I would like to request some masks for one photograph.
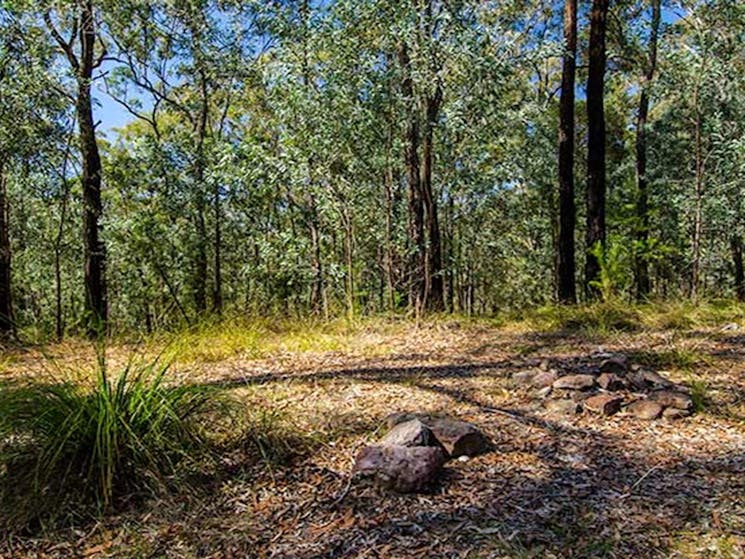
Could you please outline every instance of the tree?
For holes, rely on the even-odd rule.
[[[577,9],[576,0],[564,0],[564,51],[563,56],[560,107],[559,140],[559,201],[558,278],[558,299],[564,303],[576,303],[575,270],[575,245],[574,241],[576,214],[574,195],[575,100],[575,85],[577,34]]]
[[[609,0],[593,0],[590,18],[590,27],[587,87],[587,118],[588,136],[586,206],[586,236],[585,291],[588,297],[596,297],[599,291],[593,285],[600,277],[600,263],[595,249],[598,245],[604,249],[606,236],[606,210],[605,206],[606,196],[606,137],[604,99],[606,56],[606,31]]]

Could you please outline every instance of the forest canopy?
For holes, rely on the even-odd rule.
[[[395,311],[483,314],[556,302],[745,297],[743,266],[745,161],[745,4],[737,0],[515,0],[510,2],[351,0],[242,1],[238,0],[4,0],[0,12],[0,331],[44,338],[86,331],[151,331],[182,326],[225,313],[349,316]],[[104,97],[127,113],[129,123],[108,133],[98,119]]]

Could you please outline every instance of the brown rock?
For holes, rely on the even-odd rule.
[[[427,422],[433,420],[435,416],[423,413],[399,412],[388,414],[384,421],[387,429],[393,429],[396,425],[416,419],[427,425]]]
[[[431,430],[437,440],[452,458],[464,455],[469,456],[474,456],[485,452],[488,448],[488,441],[484,434],[472,424],[462,421],[446,418],[437,418],[430,421],[425,421],[425,423]]]
[[[554,400],[547,400],[544,406],[547,412],[556,415],[575,415],[581,412],[582,406],[578,403],[570,399],[558,399]]]
[[[607,416],[613,415],[619,412],[624,398],[608,394],[599,394],[588,398],[584,402],[584,406],[587,410]]]
[[[691,412],[687,410],[679,409],[670,407],[663,410],[663,417],[670,420],[676,420],[691,416]]]
[[[386,446],[375,445],[364,447],[358,454],[356,458],[353,473],[363,477],[373,478],[380,486],[402,493],[421,491],[434,483],[445,459],[443,451],[438,447],[410,447],[390,445]]]
[[[412,447],[417,446],[438,446],[437,440],[431,430],[417,418],[396,424],[380,441],[380,445],[388,445]]]
[[[650,420],[657,419],[661,415],[663,408],[659,403],[649,400],[638,400],[626,407],[626,411],[635,417],[641,419]]]
[[[600,373],[609,373],[621,376],[625,375],[629,369],[629,363],[628,358],[624,355],[617,355],[603,361],[600,365]]]
[[[584,390],[592,388],[595,384],[595,379],[592,375],[582,374],[577,374],[573,375],[569,375],[560,377],[553,384],[554,389]]]
[[[693,401],[690,395],[680,392],[669,390],[660,391],[651,393],[649,397],[663,406],[689,411],[693,409]]]
[[[536,388],[540,388],[551,387],[558,377],[557,371],[549,371],[547,372],[541,372],[537,374],[533,377],[531,381],[531,385]]]
[[[656,372],[644,369],[640,369],[631,375],[629,376],[632,383],[637,389],[642,390],[669,388],[673,386],[671,382],[657,373]]]
[[[624,381],[620,377],[613,373],[603,373],[598,376],[597,381],[598,385],[605,390],[614,391],[623,389],[625,385]]]
[[[544,399],[551,395],[552,391],[552,387],[551,386],[547,386],[545,387],[540,389],[536,391],[536,396],[541,399]]]

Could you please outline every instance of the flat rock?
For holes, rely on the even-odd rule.
[[[554,389],[584,390],[594,387],[596,382],[592,375],[584,374],[577,374],[573,375],[568,375],[560,377],[553,384]]]
[[[651,399],[663,406],[689,411],[693,409],[694,404],[691,396],[685,393],[671,390],[661,390],[663,391],[652,392],[649,397]]]
[[[426,425],[436,417],[432,415],[423,413],[401,412],[394,412],[385,417],[384,423],[387,429],[392,429],[399,424],[413,420],[418,420]]]
[[[663,411],[663,407],[659,403],[649,400],[637,400],[625,408],[626,411],[635,417],[640,419],[651,420],[659,418]]]
[[[447,452],[450,457],[454,458],[465,455],[468,456],[474,456],[485,452],[488,448],[489,444],[487,438],[480,430],[470,423],[458,420],[447,418],[436,418],[430,421],[424,421],[425,425],[431,430],[437,440]]]
[[[534,376],[531,380],[530,384],[535,388],[542,389],[547,387],[551,387],[558,378],[557,371],[550,371],[540,372]]]
[[[396,424],[380,441],[380,445],[388,445],[412,447],[417,446],[438,446],[438,442],[431,430],[423,423],[418,419],[411,419],[411,420]]]
[[[664,410],[662,415],[665,419],[674,420],[682,419],[691,415],[691,412],[687,410],[670,407]]]
[[[629,376],[632,383],[637,389],[644,390],[668,388],[672,387],[674,384],[664,377],[653,371],[644,369],[640,369]]]
[[[621,397],[609,394],[599,394],[588,398],[583,403],[585,409],[597,413],[607,416],[613,415],[619,412],[624,399]]]
[[[546,401],[545,406],[546,411],[552,414],[559,415],[575,415],[581,412],[583,406],[571,399],[557,399],[555,400],[550,400]]]
[[[362,448],[356,457],[353,473],[359,476],[371,478],[384,488],[403,493],[415,492],[425,490],[434,483],[445,460],[445,455],[439,447],[411,447],[391,445],[373,445]]]
[[[550,396],[552,392],[552,388],[551,386],[547,386],[545,387],[540,389],[536,391],[536,396],[541,399],[544,399]]]
[[[625,387],[625,383],[622,378],[615,374],[606,372],[599,375],[597,379],[598,385],[605,390],[612,391],[621,390]]]
[[[609,373],[621,376],[625,375],[629,369],[629,359],[624,355],[616,355],[604,360],[600,365],[599,369],[601,373]]]

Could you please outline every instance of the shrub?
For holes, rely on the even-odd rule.
[[[35,383],[0,388],[0,474],[3,478],[1,493],[5,520],[26,521],[36,517],[53,516],[65,509],[65,504],[88,505],[95,504],[99,509],[108,509],[119,499],[164,488],[180,462],[202,447],[205,441],[199,420],[221,399],[213,399],[213,390],[189,386],[170,386],[165,383],[167,367],[152,363],[142,367],[128,366],[112,380],[101,365],[91,386],[69,383]]]

